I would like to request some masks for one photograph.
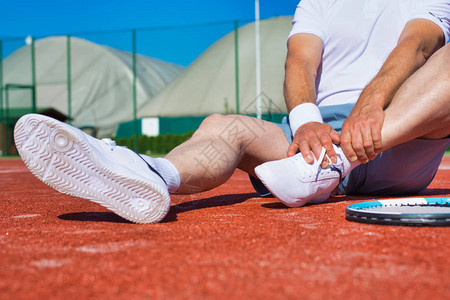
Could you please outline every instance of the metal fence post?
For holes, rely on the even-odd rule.
[[[258,119],[262,119],[262,113],[261,108],[262,100],[261,96],[262,92],[261,85],[261,66],[260,31],[260,13],[259,0],[255,0],[255,55],[256,63],[255,61],[256,67],[256,114]]]
[[[71,109],[72,107],[72,101],[71,74],[71,37],[69,33],[66,38],[66,48],[67,68],[67,89],[68,113],[67,117],[68,119],[68,123],[71,123],[72,115]]]
[[[234,28],[235,48],[235,84],[236,104],[236,115],[240,113],[239,103],[240,105],[239,96],[239,55],[238,36],[238,22],[237,19],[234,23]]]
[[[5,138],[4,136],[5,142],[5,155],[9,155],[9,137],[8,133],[9,117],[9,92],[8,85],[6,85],[5,90],[5,103],[4,110],[5,108],[4,121],[4,126]]]
[[[35,113],[37,112],[36,101],[36,70],[35,51],[35,41],[34,37],[31,37],[31,70],[32,90],[32,112]]]
[[[134,133],[135,137],[133,145],[135,151],[139,150],[138,149],[138,145],[137,141],[138,135],[138,130],[137,109],[137,103],[136,82],[136,33],[136,29],[132,29],[132,63],[133,81],[132,86],[133,84],[132,90],[133,88],[133,113],[134,129]]]

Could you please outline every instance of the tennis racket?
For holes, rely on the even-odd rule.
[[[400,198],[385,200],[363,202],[350,205],[346,208],[346,220],[364,223],[394,225],[417,226],[450,226],[450,197],[430,197],[428,198]]]

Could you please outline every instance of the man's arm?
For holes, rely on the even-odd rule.
[[[322,40],[314,35],[304,33],[293,35],[288,42],[288,50],[285,67],[284,97],[289,112],[298,105],[307,102],[315,104],[316,98],[315,81],[318,67],[321,61],[322,47]]]
[[[375,158],[382,148],[381,132],[384,116],[384,110],[388,105],[403,82],[424,64],[428,58],[444,44],[444,35],[441,29],[437,25],[430,21],[423,19],[414,19],[407,23],[401,34],[397,45],[391,53],[377,75],[366,87],[362,92],[353,110],[343,125],[341,136],[341,147],[347,157],[350,161],[354,161],[358,160],[362,163],[366,163],[370,160]]]
[[[332,146],[332,142],[339,143],[339,134],[328,125],[320,122],[309,122],[310,113],[308,109],[316,110],[319,115],[318,108],[313,106],[316,102],[316,92],[315,85],[317,73],[322,57],[322,40],[315,35],[302,33],[291,36],[288,42],[288,53],[285,68],[284,94],[287,108],[290,113],[290,121],[293,131],[294,138],[292,143],[288,149],[287,155],[292,156],[300,150],[307,161],[311,163],[313,160],[311,149],[317,158],[320,154],[323,144],[326,149],[329,156],[332,160],[336,155]],[[302,105],[309,102],[311,105]]]

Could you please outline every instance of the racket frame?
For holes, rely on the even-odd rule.
[[[388,213],[384,211],[380,212],[369,210],[371,208],[397,206],[450,206],[450,197],[430,197],[426,198],[400,198],[362,202],[353,204],[348,206],[345,211],[347,220],[362,223],[386,225],[420,226],[450,226],[450,213],[404,213],[396,212]]]

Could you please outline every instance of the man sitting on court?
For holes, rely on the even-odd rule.
[[[140,223],[161,221],[170,209],[170,193],[192,193],[208,190],[223,184],[237,168],[249,173],[256,189],[262,194],[270,192],[288,206],[300,206],[308,202],[324,202],[332,193],[363,194],[413,194],[425,189],[434,177],[446,148],[450,145],[450,73],[448,69],[450,50],[448,45],[439,50],[449,38],[450,22],[450,5],[447,0],[418,1],[414,0],[343,0],[302,0],[297,9],[288,43],[285,83],[285,98],[289,114],[288,123],[276,124],[241,115],[213,115],[205,119],[191,139],[174,149],[165,158],[152,158],[115,145],[112,141],[95,139],[70,126],[40,115],[27,115],[20,119],[15,128],[16,145],[25,163],[36,176],[55,189],[100,203],[128,220]]]

